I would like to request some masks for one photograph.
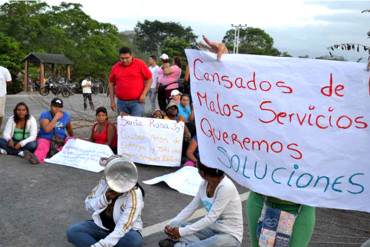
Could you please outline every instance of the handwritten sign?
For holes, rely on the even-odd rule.
[[[210,166],[222,169],[242,185],[262,194],[276,197],[294,202],[313,206],[356,210],[370,212],[370,132],[369,128],[370,118],[370,90],[369,75],[365,64],[308,59],[272,57],[248,55],[225,55],[219,63],[213,54],[192,50],[186,50],[191,75],[192,95],[195,110],[197,133],[201,161]]]
[[[108,145],[97,144],[83,140],[79,139],[70,139],[64,146],[62,150],[49,159],[44,160],[48,163],[63,165],[94,172],[99,172],[105,169],[101,165],[100,167],[99,162],[101,157],[109,157],[114,154]]]
[[[149,180],[147,180],[142,182],[149,185],[153,185],[164,181],[167,185],[181,193],[192,196],[195,196],[199,189],[202,179],[199,174],[197,168],[189,166],[185,166],[175,172],[157,177]]]
[[[144,164],[171,167],[180,166],[181,162],[182,143],[184,130],[184,123],[171,120],[125,116],[125,117],[117,117],[118,133],[118,153],[128,156],[132,161]]]

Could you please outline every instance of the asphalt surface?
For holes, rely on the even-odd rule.
[[[20,158],[12,156],[0,156],[0,247],[37,246],[45,246],[66,247],[71,246],[66,239],[65,232],[68,225],[91,218],[85,210],[83,204],[85,197],[96,184],[102,175],[59,165],[32,166]],[[310,246],[312,247],[331,246],[335,247],[358,246],[370,237],[370,214],[358,212],[318,208],[317,213],[315,230]],[[143,214],[144,228],[172,218],[193,198],[183,195],[163,184],[152,186],[142,184],[146,192],[145,206]],[[94,118],[94,111],[83,111],[81,95],[75,95],[65,99],[65,109],[71,112],[76,135],[80,137],[87,137]],[[42,110],[47,109],[52,96],[42,97],[38,95],[14,95],[7,98],[6,115],[10,116],[16,103],[22,101],[26,102],[29,106],[33,115],[37,117]],[[175,171],[175,168],[170,168],[138,165],[140,181],[148,179]],[[158,246],[158,241],[166,236],[159,232],[144,238],[145,247]],[[94,97],[95,107],[102,105],[109,107],[108,100],[104,95]],[[248,239],[246,222],[244,214],[245,232],[242,246],[250,246]],[[245,188],[237,187],[240,193],[247,192]],[[114,119],[114,113],[109,113]]]

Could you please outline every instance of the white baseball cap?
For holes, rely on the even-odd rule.
[[[176,90],[171,91],[171,97],[177,96],[178,95],[182,95],[182,94],[179,90],[175,89]]]
[[[164,52],[160,57],[160,59],[164,60],[168,60],[169,58],[170,57],[166,54]]]

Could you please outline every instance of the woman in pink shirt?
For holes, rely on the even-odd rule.
[[[162,54],[160,58],[161,58],[162,62],[163,63],[161,67],[158,71],[158,82],[157,86],[158,92],[159,104],[162,110],[166,108],[167,103],[170,99],[172,90],[178,89],[179,85],[178,84],[181,74],[181,61],[179,57],[174,57],[174,62],[172,66],[169,63],[169,58],[167,54]]]

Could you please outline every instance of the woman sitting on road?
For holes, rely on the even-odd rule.
[[[37,146],[36,140],[37,134],[37,123],[35,118],[31,115],[30,115],[28,106],[23,102],[19,102],[15,107],[13,111],[13,116],[10,117],[7,122],[3,134],[3,138],[0,138],[0,154],[18,155],[24,157],[24,151],[34,152]]]
[[[104,107],[99,107],[96,111],[96,122],[93,126],[91,131],[90,140],[90,141],[95,143],[108,145],[112,150],[115,154],[117,151],[117,130],[116,128],[108,119],[107,109]]]
[[[159,241],[159,246],[164,247],[183,247],[187,246],[218,247],[240,247],[243,235],[243,225],[242,206],[238,191],[233,183],[229,178],[225,176],[223,171],[214,168],[210,168],[198,161],[198,170],[200,175],[204,180],[201,184],[197,193],[193,200],[165,227],[164,231],[170,238]],[[185,221],[201,206],[208,212],[204,217],[193,223]]]
[[[43,163],[45,158],[49,155],[50,157],[61,150],[68,138],[67,134],[68,132],[69,137],[73,137],[73,132],[70,115],[67,112],[63,111],[63,101],[59,98],[54,98],[51,102],[50,109],[41,113],[39,121],[40,123],[40,129],[38,134],[37,143],[37,147],[34,154],[30,152],[25,151],[25,159],[29,160],[30,164],[36,164]]]

